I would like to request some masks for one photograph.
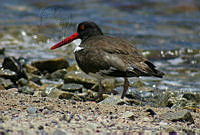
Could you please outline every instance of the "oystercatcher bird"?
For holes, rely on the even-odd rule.
[[[163,78],[164,73],[156,69],[155,65],[146,59],[130,42],[125,40],[118,37],[115,37],[104,35],[100,28],[95,23],[90,21],[86,21],[79,24],[77,30],[77,32],[68,37],[56,44],[50,48],[52,50],[62,46],[71,42],[76,39],[81,39],[81,44],[75,48],[74,52],[75,54],[75,58],[81,70],[90,75],[95,76],[98,80],[99,88],[98,97],[103,95],[103,87],[100,81],[106,77],[124,77],[124,88],[121,97],[123,99],[128,89],[129,85],[128,77],[151,76]]]

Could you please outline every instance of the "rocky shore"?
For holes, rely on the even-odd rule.
[[[200,94],[198,93],[186,92],[178,93],[170,91],[160,91],[156,88],[152,87],[147,87],[143,81],[138,80],[130,85],[135,88],[135,91],[129,91],[124,100],[119,99],[120,88],[122,84],[122,81],[118,79],[111,79],[102,81],[105,91],[102,99],[97,99],[96,102],[90,102],[89,99],[94,98],[97,94],[98,89],[96,79],[83,73],[76,64],[72,65],[63,57],[52,59],[33,61],[30,63],[24,58],[4,57],[0,61],[0,105],[0,134],[17,134],[21,135],[25,134],[54,135],[77,134],[152,134],[169,133],[173,134],[177,133],[184,134],[200,134]],[[2,49],[0,53],[3,54],[4,50]],[[139,93],[143,93],[144,97]]]

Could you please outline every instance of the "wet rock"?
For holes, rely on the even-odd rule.
[[[17,81],[18,86],[24,86],[28,84],[28,80],[24,79],[26,78],[22,78]]]
[[[59,79],[64,79],[65,74],[67,73],[66,69],[61,69],[59,70],[58,70],[54,72],[50,75],[50,79],[56,80]]]
[[[41,71],[44,72],[42,71],[47,71],[51,73],[59,69],[67,68],[69,65],[68,61],[63,57],[59,58],[44,60],[40,60],[32,62],[31,65],[37,68]]]
[[[86,74],[82,72],[77,71],[73,71],[68,73],[64,76],[64,82],[67,83],[73,83],[82,84],[85,88],[90,89],[97,83],[97,80],[93,77],[89,76]]]
[[[121,97],[115,96],[111,96],[106,98],[102,101],[98,103],[100,104],[104,104],[117,105],[122,105],[127,104],[128,106],[128,103],[120,98]]]
[[[168,112],[162,115],[161,117],[168,120],[175,122],[178,121],[187,122],[194,123],[194,121],[191,114],[188,110],[180,110],[182,111],[174,112]]]
[[[8,79],[13,79],[17,78],[17,74],[15,72],[8,69],[0,69],[0,77],[2,77]]]
[[[11,80],[10,79],[6,79],[0,78],[0,85],[1,85],[5,88],[7,89],[15,87],[15,86]]]
[[[65,84],[60,88],[64,91],[75,92],[82,92],[83,86],[84,85],[72,83],[67,83],[69,84]]]
[[[33,95],[34,93],[34,89],[27,86],[22,86],[24,87],[20,87],[18,90],[18,92],[26,94]]]
[[[17,74],[17,78],[16,79],[20,78],[24,77],[22,78],[27,78],[27,77],[22,67],[22,66],[18,60],[14,57],[10,57],[12,56],[8,57],[5,57],[3,63],[2,62],[2,66],[4,69],[8,69],[15,72]]]

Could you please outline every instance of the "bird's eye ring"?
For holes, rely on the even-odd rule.
[[[82,24],[80,27],[81,30],[84,30],[85,29],[85,25]]]

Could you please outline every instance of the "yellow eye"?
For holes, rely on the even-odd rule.
[[[80,27],[81,30],[84,30],[85,28],[84,24],[83,26],[82,24]]]

